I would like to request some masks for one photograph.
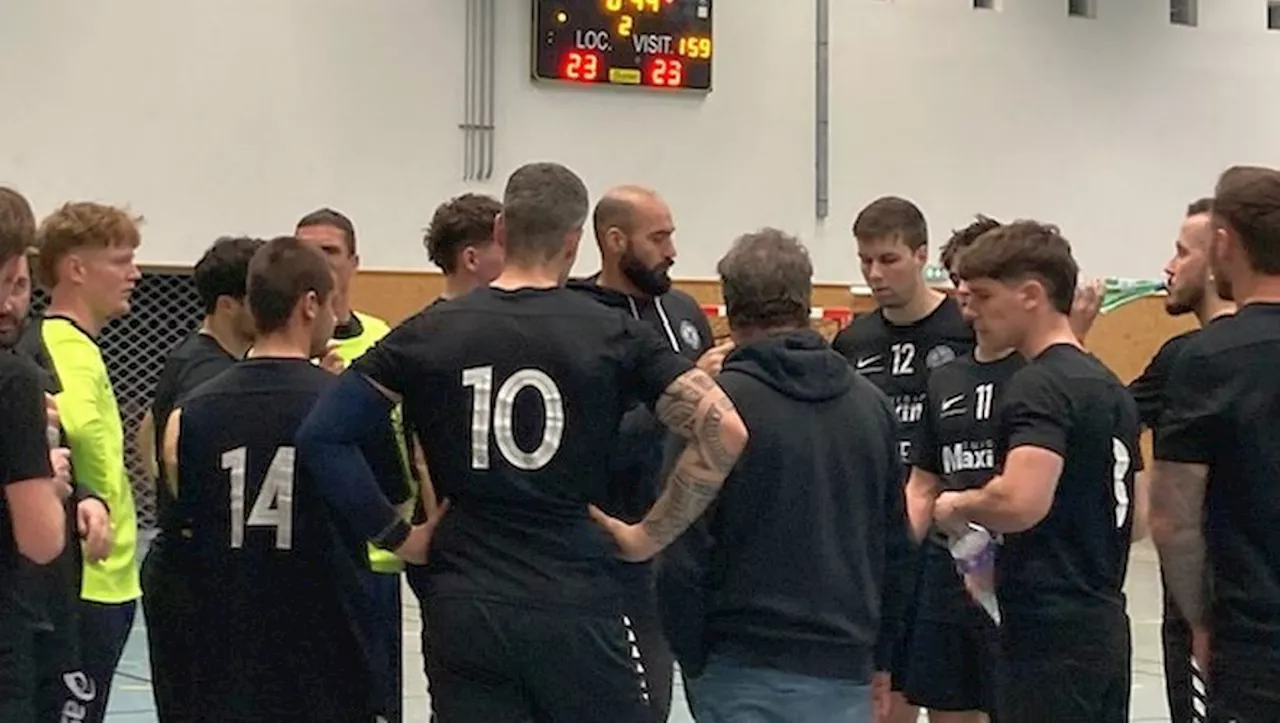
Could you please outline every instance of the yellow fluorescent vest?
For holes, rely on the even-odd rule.
[[[390,327],[384,320],[352,310],[352,315],[359,320],[362,330],[358,336],[342,339],[333,339],[332,343],[338,356],[342,360],[344,367],[348,367],[390,331]],[[411,519],[418,492],[409,471],[409,453],[405,447],[401,407],[397,404],[392,413],[392,421],[405,475],[413,492],[409,500],[405,501],[399,508],[402,515],[407,522]],[[369,544],[369,557],[371,568],[375,572],[389,574],[397,574],[404,570],[403,562],[392,553]]]
[[[142,597],[136,561],[137,525],[135,502],[125,465],[124,433],[116,399],[100,349],[93,339],[67,319],[53,317],[42,321],[41,337],[62,389],[56,396],[60,417],[70,448],[75,478],[108,503],[112,528],[112,544],[107,558],[99,563],[84,562],[81,598],[95,603],[118,604]]]

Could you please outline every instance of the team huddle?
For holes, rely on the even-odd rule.
[[[671,286],[675,223],[659,195],[634,185],[609,189],[591,210],[586,185],[563,165],[533,162],[512,173],[501,200],[466,193],[437,208],[424,243],[445,277],[444,293],[396,327],[352,308],[350,286],[359,262],[353,222],[329,208],[302,217],[288,237],[218,239],[192,271],[206,318],[168,356],[138,440],[156,489],[158,533],[138,571],[137,531],[118,410],[96,340],[106,322],[129,311],[139,220],[109,205],[68,203],[38,225],[21,196],[0,188],[0,344],[1,483],[5,486],[0,575],[0,717],[5,721],[101,720],[138,600],[146,620],[154,696],[160,722],[403,721],[401,575],[421,603],[423,660],[434,721],[665,723],[677,671],[699,723],[914,721],[924,709],[933,723],[1118,723],[1129,720],[1132,646],[1124,585],[1132,542],[1153,535],[1166,592],[1165,668],[1174,721],[1280,721],[1280,456],[1269,439],[1280,396],[1270,357],[1280,349],[1280,170],[1236,166],[1220,176],[1214,195],[1188,208],[1167,272],[1169,314],[1194,313],[1204,328],[1169,341],[1129,388],[1083,346],[1100,301],[1055,225],[979,217],[942,246],[954,294],[925,284],[929,232],[923,212],[907,199],[885,196],[863,208],[852,225],[863,275],[878,305],[827,341],[809,325],[814,267],[799,240],[773,228],[739,236],[717,266],[731,337],[718,345],[697,302]],[[588,222],[601,252],[600,273],[569,279]],[[51,292],[47,313],[28,322],[31,273]],[[1154,463],[1144,465],[1140,433],[1154,432]]]

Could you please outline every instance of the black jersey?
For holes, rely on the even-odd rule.
[[[403,398],[404,416],[420,437],[436,494],[453,504],[434,535],[429,565],[409,573],[424,576],[429,594],[517,600],[523,604],[612,609],[617,600],[615,547],[588,515],[587,504],[603,502],[611,484],[607,451],[614,449],[621,416],[635,399],[651,406],[671,382],[693,366],[649,326],[566,288],[506,291],[485,287],[418,314],[391,332],[352,367]]]
[[[1199,333],[1201,329],[1193,329],[1173,337],[1163,343],[1141,374],[1128,385],[1128,389],[1136,404],[1141,424],[1148,429],[1155,429],[1165,405],[1165,394],[1171,372],[1176,361],[1182,352]]]
[[[924,417],[928,378],[932,371],[971,351],[974,341],[972,329],[964,320],[958,303],[953,298],[946,298],[928,315],[915,323],[904,325],[894,324],[885,318],[882,310],[858,317],[833,339],[832,346],[850,361],[856,371],[869,379],[891,399],[900,424],[900,449],[905,462],[908,458],[909,448],[919,422]]]
[[[1127,570],[1133,517],[1131,503],[1135,472],[1141,467],[1136,406],[1122,384],[1097,358],[1073,345],[1057,344],[1046,349],[1008,381],[1000,408],[996,450],[997,469],[1002,469],[1009,452],[1023,445],[1044,448],[1057,454],[1065,461],[1048,515],[1030,530],[1006,535],[997,560],[997,587],[1006,629],[1018,632],[1009,639],[1028,648],[1019,652],[1037,656],[1055,653],[1048,634],[1074,636],[1091,625],[1114,625],[1126,615],[1122,588]]]
[[[197,330],[187,335],[167,356],[157,384],[151,408],[154,430],[154,447],[157,458],[157,469],[163,470],[163,449],[164,431],[169,415],[182,398],[199,386],[232,366],[237,360],[210,335]],[[166,484],[156,484],[157,521],[160,532],[157,541],[175,534],[179,524],[173,517],[173,498]]]
[[[336,377],[304,360],[262,358],[243,361],[196,390],[182,402],[178,446],[178,514],[189,521],[190,585],[199,608],[191,635],[198,654],[191,659],[199,705],[212,719],[246,721],[310,720],[340,722],[373,720],[372,664],[366,655],[359,621],[366,620],[359,571],[367,564],[363,543],[344,533],[318,494],[305,467],[295,463],[294,435],[317,398]]]
[[[1260,654],[1280,658],[1280,542],[1280,444],[1277,439],[1277,422],[1280,418],[1280,304],[1255,303],[1244,306],[1236,314],[1211,323],[1189,344],[1175,365],[1166,394],[1166,409],[1156,429],[1155,459],[1209,466],[1205,530],[1209,568],[1213,581],[1212,620],[1213,640],[1256,648]]]
[[[31,566],[17,551],[9,509],[2,488],[9,484],[50,477],[52,473],[47,442],[47,423],[40,374],[32,364],[14,354],[0,352],[0,421],[0,480],[0,598],[17,591],[14,583],[17,569]]]
[[[982,487],[995,473],[995,448],[998,429],[998,413],[1006,384],[1026,362],[1020,354],[1012,353],[998,360],[981,363],[970,354],[940,368],[930,376],[925,417],[918,426],[910,451],[910,465],[939,477],[945,490],[960,491]],[[920,616],[926,619],[944,621],[981,620],[981,616],[972,614],[974,605],[954,567],[945,537],[933,526],[928,539],[932,543],[925,550],[925,579],[920,589]]]

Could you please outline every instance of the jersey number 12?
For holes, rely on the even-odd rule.
[[[234,550],[243,547],[246,526],[274,528],[276,537],[275,549],[291,550],[292,542],[292,509],[295,468],[295,449],[288,446],[277,448],[264,477],[246,520],[245,513],[247,448],[240,447],[224,453],[221,458],[222,467],[230,472],[230,545]]]
[[[491,435],[504,459],[514,467],[527,471],[539,470],[550,462],[560,447],[565,427],[563,397],[555,382],[545,373],[536,369],[522,369],[507,377],[494,395],[494,370],[491,365],[463,370],[462,384],[473,389],[471,424],[471,467],[478,470],[490,469],[490,439]],[[526,451],[518,445],[514,435],[514,405],[517,395],[528,388],[536,392],[543,406],[545,421],[540,441],[534,449]]]

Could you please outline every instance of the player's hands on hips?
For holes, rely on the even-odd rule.
[[[873,674],[871,688],[873,720],[879,723],[887,721],[891,711],[891,673],[883,671],[878,671]]]
[[[934,519],[940,529],[947,534],[958,536],[964,534],[968,529],[969,520],[963,515],[957,506],[959,493],[953,492],[944,492],[937,497],[934,506]]]
[[[65,447],[58,447],[50,450],[50,463],[53,470],[52,482],[60,500],[65,500],[72,494],[71,473],[71,461],[70,450]]]
[[[434,533],[439,524],[441,519],[450,506],[450,500],[446,499],[429,513],[426,521],[412,527],[409,535],[398,549],[394,550],[396,555],[407,563],[415,565],[425,565],[429,557],[430,547]]]
[[[112,537],[112,528],[107,508],[101,500],[89,497],[79,501],[76,512],[77,518],[77,531],[84,544],[85,555],[90,562],[99,562],[105,559],[110,552]]]
[[[696,363],[697,367],[709,375],[714,376],[720,372],[724,361],[726,357],[735,347],[735,343],[731,340],[726,340],[703,353]]]
[[[612,537],[618,548],[618,556],[629,562],[643,562],[653,557],[660,549],[640,524],[629,524],[608,515],[594,505],[589,505],[588,510],[591,517],[598,524]]]

